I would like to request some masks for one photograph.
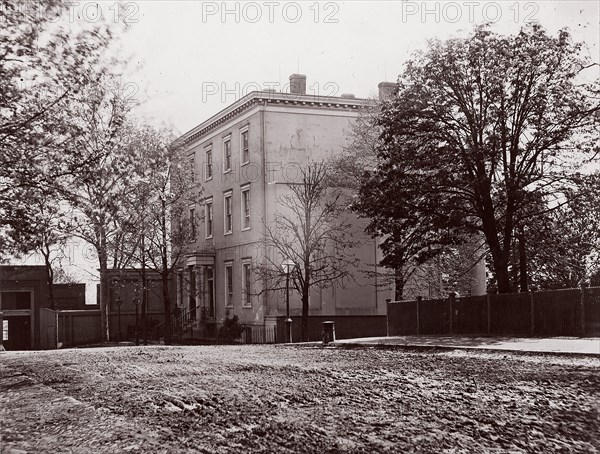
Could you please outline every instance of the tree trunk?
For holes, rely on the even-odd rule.
[[[305,270],[306,276],[302,290],[302,309],[301,332],[301,338],[302,342],[308,342],[308,324],[309,302],[310,280],[310,275]]]
[[[162,294],[164,307],[165,319],[165,328],[164,341],[165,345],[171,345],[172,335],[171,330],[172,326],[171,319],[171,306],[169,288],[169,270],[166,268],[164,268],[161,273],[162,287]]]
[[[521,226],[519,226],[517,235],[518,241],[519,263],[519,283],[521,292],[528,292],[528,280],[527,263],[526,242],[524,228]]]
[[[510,277],[508,269],[508,265],[509,261],[503,257],[498,260],[494,259],[493,261],[494,267],[494,271],[496,276],[498,287],[498,293],[512,293],[512,287],[510,281]]]
[[[102,229],[100,235],[100,247],[97,252],[98,252],[100,271],[100,306],[101,338],[103,343],[107,343],[110,342],[109,308],[110,304],[110,294],[108,270],[108,262],[106,234]]]
[[[46,250],[41,252],[44,258],[45,266],[46,278],[48,289],[48,306],[50,310],[55,310],[54,290],[53,273],[52,265],[50,259],[50,253],[49,248],[46,247]]]
[[[498,293],[510,293],[512,289],[510,279],[508,268],[509,263],[510,247],[508,249],[502,247],[498,237],[498,230],[496,220],[494,214],[494,205],[491,196],[491,189],[486,178],[486,181],[479,186],[480,199],[476,208],[479,212],[482,225],[482,230],[487,242],[492,258],[492,263],[498,287]]]
[[[142,336],[144,345],[147,345],[147,334],[146,330],[147,320],[146,322],[147,314],[147,295],[146,288],[147,284],[146,273],[145,241],[145,234],[143,230],[144,226],[142,228],[141,249],[142,247],[141,256],[141,262],[142,294],[141,312],[142,322]]]
[[[162,210],[161,215],[161,234],[162,238],[161,251],[162,271],[161,269],[163,299],[165,318],[165,329],[164,344],[169,345],[172,339],[172,320],[170,296],[168,283],[170,272],[168,264],[167,233],[167,207],[165,201],[161,200],[161,206]]]
[[[492,263],[497,282],[499,293],[509,293],[512,291],[509,272],[508,268],[509,260],[506,253],[510,254],[510,251],[503,251],[500,247],[497,241],[491,241],[486,233],[488,244],[492,258]]]
[[[518,256],[519,254],[517,241],[514,241],[511,247],[511,260],[512,268],[511,266],[512,286],[514,288],[518,288],[519,278],[519,261]]]
[[[492,258],[492,263],[498,287],[498,293],[509,293],[512,291],[509,271],[508,269],[510,249],[507,251],[502,249],[498,240],[497,233],[495,226],[490,227],[490,225],[483,221],[483,230]]]
[[[404,278],[403,271],[402,267],[399,267],[394,270],[395,290],[395,296],[394,294],[395,301],[402,301],[403,297],[403,290],[405,283]]]

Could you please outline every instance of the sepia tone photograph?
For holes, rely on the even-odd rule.
[[[600,453],[600,3],[596,0],[412,1],[1,0],[0,9],[0,453],[449,453]]]

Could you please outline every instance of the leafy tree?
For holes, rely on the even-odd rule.
[[[61,262],[59,262],[59,266],[54,269],[53,274],[53,279],[55,283],[60,284],[73,284],[81,282],[78,278],[63,267]]]
[[[303,341],[308,340],[309,295],[312,288],[324,288],[343,283],[351,278],[356,261],[352,254],[352,248],[358,244],[352,240],[351,226],[343,215],[345,207],[341,203],[341,191],[337,188],[330,186],[327,176],[327,166],[323,163],[312,162],[301,168],[298,181],[286,183],[290,192],[279,198],[274,221],[266,226],[266,235],[264,239],[269,252],[263,264],[257,267],[258,274],[272,282],[271,289],[284,288],[281,264],[284,259],[291,259],[296,265],[290,276],[292,285],[299,293],[302,303],[302,312],[301,335]]]
[[[485,237],[499,292],[510,292],[518,285],[511,278],[512,251],[516,230],[538,214],[534,209],[543,200],[543,210],[551,209],[554,201],[580,180],[579,164],[594,153],[590,130],[597,131],[597,84],[587,84],[581,80],[581,71],[590,66],[590,60],[583,55],[582,45],[572,43],[568,32],[562,29],[555,38],[550,36],[536,23],[513,36],[498,36],[484,26],[478,27],[470,37],[430,42],[428,51],[415,55],[400,78],[396,95],[383,107],[377,123],[383,130],[378,147],[379,168],[364,181],[359,195],[361,212],[371,218],[370,230],[384,235],[392,234],[398,229],[415,234],[418,239],[415,248],[420,261],[450,245],[458,245],[478,231]]]
[[[385,257],[379,264],[384,268],[364,271],[365,275],[377,282],[378,286],[387,287],[394,284],[396,301],[421,295],[438,296],[445,295],[450,291],[456,291],[466,295],[470,289],[470,270],[475,265],[473,255],[480,257],[482,253],[473,250],[474,242],[472,238],[467,238],[465,244],[459,246],[447,245],[430,250],[423,238],[428,232],[420,229],[417,218],[412,222],[403,222],[391,221],[386,218],[385,235],[380,231],[380,225],[371,221],[366,230],[372,237],[385,236],[380,246]],[[358,193],[362,182],[368,180],[371,172],[378,167],[378,158],[377,152],[383,130],[378,124],[378,117],[381,112],[382,102],[372,99],[360,111],[349,132],[349,144],[340,155],[331,158],[329,178],[336,186],[348,188]],[[360,198],[349,201],[351,208],[363,216],[373,219],[382,217],[380,200],[374,202],[368,198]]]
[[[80,93],[77,101],[69,105],[69,110],[64,113],[75,123],[79,131],[78,135],[69,144],[88,164],[72,177],[70,185],[65,186],[63,193],[75,209],[73,220],[73,234],[89,243],[95,248],[99,261],[100,283],[100,303],[102,334],[103,342],[110,341],[108,313],[109,307],[109,280],[108,272],[111,255],[115,264],[121,263],[115,257],[121,257],[122,250],[119,246],[119,241],[124,230],[129,227],[130,217],[123,208],[132,195],[136,165],[139,157],[130,152],[133,126],[127,119],[131,107],[120,91],[106,79],[101,79],[98,83],[88,87]]]
[[[35,197],[29,199],[34,202],[33,208],[35,208],[37,217],[36,226],[36,233],[34,242],[35,250],[43,257],[48,288],[48,308],[55,310],[54,290],[55,276],[55,271],[64,257],[64,248],[69,237],[70,225],[70,209],[57,198],[57,194],[52,191],[44,191],[38,190],[39,194]]]
[[[60,114],[69,100],[90,80],[90,74],[102,73],[107,66],[105,52],[112,40],[111,29],[104,23],[79,23],[72,26],[67,22],[69,3],[57,0],[38,0],[30,3],[17,0],[5,0],[0,9],[0,110],[0,255],[29,252],[37,235],[35,205],[29,197],[35,197],[37,189],[46,193],[54,189],[61,176],[71,174],[87,163],[71,148],[65,146],[76,131],[72,130],[71,123]]]
[[[328,177],[330,184],[340,187],[349,188],[356,192],[360,188],[365,172],[373,171],[377,167],[378,159],[377,151],[380,143],[379,138],[383,130],[378,124],[378,117],[381,112],[381,101],[374,99],[369,99],[365,105],[359,110],[358,114],[352,123],[348,132],[348,141],[342,152],[330,158]]]
[[[600,174],[596,173],[588,176],[575,190],[568,191],[563,202],[560,206],[526,227],[523,233],[527,236],[526,245],[528,274],[530,284],[538,288],[550,289],[573,288],[589,282],[592,277],[600,268]]]

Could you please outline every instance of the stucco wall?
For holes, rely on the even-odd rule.
[[[212,197],[213,209],[213,237],[207,239],[204,206],[196,207],[198,218],[197,240],[189,245],[190,254],[214,255],[216,318],[221,321],[225,315],[225,264],[233,264],[233,308],[229,311],[247,323],[260,323],[266,315],[284,314],[285,310],[283,291],[264,291],[262,281],[253,278],[252,307],[242,307],[242,260],[250,258],[254,264],[260,262],[266,251],[260,243],[264,236],[264,222],[271,225],[278,205],[277,201],[288,189],[286,182],[298,181],[300,168],[310,161],[319,161],[342,151],[347,142],[347,135],[356,111],[341,108],[335,109],[312,106],[293,106],[286,104],[263,103],[252,108],[191,144],[187,157],[193,156],[197,176],[202,183],[204,199]],[[349,282],[347,288],[332,288],[313,291],[311,295],[311,314],[385,314],[385,298],[391,297],[391,291],[377,291],[358,269],[353,273],[357,282]],[[355,233],[365,243],[355,250],[362,267],[372,267],[376,260],[376,244],[362,233],[362,222],[357,222]],[[241,230],[242,213],[241,188],[250,187],[251,213],[250,230]],[[233,211],[233,232],[224,234],[224,193],[231,191]],[[249,127],[250,164],[243,165],[240,158],[240,128]],[[223,142],[227,138],[231,141],[232,155],[232,170],[223,173]],[[206,150],[209,145],[212,151],[213,173],[211,180],[205,178]],[[297,294],[291,293],[291,311],[300,314],[300,300]]]

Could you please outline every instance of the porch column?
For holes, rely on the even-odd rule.
[[[201,318],[205,301],[204,296],[204,265],[195,265],[194,267],[196,288],[195,300],[196,304],[196,318]]]
[[[187,273],[187,287],[185,309],[189,311],[195,306],[195,294],[196,290],[195,289],[196,285],[195,281],[194,266],[188,266]]]
[[[176,303],[177,307],[181,308],[183,304],[182,305],[183,285],[183,280],[182,271],[184,270],[178,269],[176,271]]]

